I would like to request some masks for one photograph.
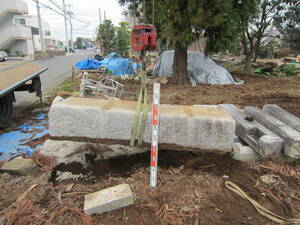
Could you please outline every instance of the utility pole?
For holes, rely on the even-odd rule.
[[[71,42],[70,47],[73,48],[73,27],[71,19],[71,14],[70,16],[70,40]]]
[[[67,22],[66,9],[65,0],[62,0],[63,4],[63,6],[64,19],[65,27],[66,41],[67,53],[71,52],[69,50],[69,46],[68,31]]]
[[[106,20],[106,11],[104,11],[104,20]]]
[[[45,52],[45,46],[44,35],[42,27],[42,23],[41,19],[40,10],[39,0],[36,0],[37,13],[39,28],[39,32],[41,43],[41,48],[42,52]]]
[[[100,26],[102,24],[101,11],[100,7],[99,9],[99,18]]]
[[[68,13],[69,15],[70,29],[70,43],[71,41],[70,47],[73,48],[73,29],[72,20],[72,16],[71,5],[69,5],[69,9]]]

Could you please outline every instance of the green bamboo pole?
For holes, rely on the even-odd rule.
[[[138,146],[141,146],[143,142],[143,138],[146,126],[148,110],[147,93],[147,89],[145,89],[144,92],[144,96],[143,109],[143,113],[141,122],[139,132],[138,142]]]
[[[131,131],[130,144],[131,147],[134,147],[136,134],[137,132],[139,120],[140,116],[141,106],[143,98],[142,99],[143,93],[142,95],[142,91],[141,89],[138,100],[136,107],[136,111],[135,111],[133,123]]]

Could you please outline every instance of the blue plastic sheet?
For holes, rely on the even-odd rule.
[[[85,59],[87,60],[80,61],[76,63],[76,68],[80,70],[90,70],[97,69],[99,68],[101,64],[100,65],[100,61],[93,59]]]
[[[25,156],[31,156],[34,151],[40,147],[39,145],[32,147],[25,145],[32,141],[37,140],[43,137],[48,134],[48,121],[43,120],[46,118],[46,114],[40,113],[34,118],[35,125],[31,125],[32,121],[26,123],[21,126],[15,131],[11,131],[11,132],[0,135],[0,160],[13,158],[20,155]]]
[[[76,68],[80,70],[88,70],[97,69],[101,66],[105,67],[106,68],[113,73],[112,74],[112,75],[117,76],[128,75],[132,75],[138,71],[141,67],[141,65],[139,64],[133,64],[130,59],[120,57],[118,53],[116,52],[111,52],[108,57],[101,61],[99,61],[91,59],[87,59],[76,63]]]
[[[100,62],[102,67],[103,66],[105,67],[112,72],[112,75],[117,76],[128,75],[132,75],[133,73],[133,65],[131,61],[129,59],[120,57],[115,57],[117,58],[106,58]]]

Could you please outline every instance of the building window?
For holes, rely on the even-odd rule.
[[[51,32],[47,30],[45,32],[45,36],[50,36],[51,34]]]
[[[26,23],[25,19],[15,19],[15,24],[24,25],[26,25]]]
[[[39,29],[34,27],[31,27],[32,33],[32,35],[39,35]]]

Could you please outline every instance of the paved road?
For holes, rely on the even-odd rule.
[[[44,96],[53,89],[55,88],[65,80],[71,76],[71,71],[72,67],[76,62],[84,59],[93,53],[91,51],[83,50],[84,51],[79,51],[73,55],[67,56],[56,56],[52,58],[45,60],[39,60],[34,62],[44,67],[48,67],[48,71],[44,72],[41,76],[42,84],[42,90]],[[20,112],[33,103],[38,100],[34,93],[22,92],[16,92],[16,102],[14,105],[15,112]]]

